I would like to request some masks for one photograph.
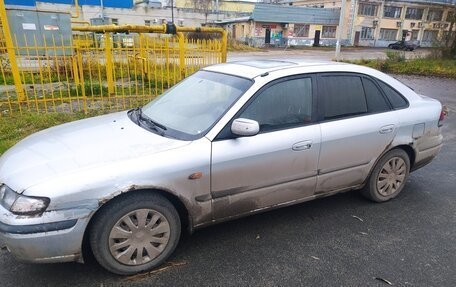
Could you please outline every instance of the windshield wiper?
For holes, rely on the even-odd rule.
[[[148,130],[152,130],[156,132],[160,135],[162,136],[166,133],[164,132],[168,129],[165,126],[154,121],[145,115],[143,114],[142,109],[139,107],[132,110],[132,112],[136,114],[137,124],[141,126],[145,126]]]
[[[162,129],[163,130],[167,130],[167,128],[165,126],[154,121],[146,115],[144,115],[141,108],[140,107],[136,109],[138,109],[139,117],[143,120],[147,121],[149,123],[153,124],[153,125],[158,127]]]

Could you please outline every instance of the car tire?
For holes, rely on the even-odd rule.
[[[410,160],[408,155],[403,149],[393,149],[385,154],[376,164],[365,186],[362,190],[362,195],[371,200],[377,202],[384,202],[395,198],[403,189],[406,183],[410,170]]]
[[[121,196],[112,200],[97,213],[90,231],[90,242],[94,256],[101,266],[113,273],[120,275],[131,275],[152,269],[162,264],[174,251],[180,238],[181,226],[179,215],[174,206],[164,197],[156,193],[139,191]]]

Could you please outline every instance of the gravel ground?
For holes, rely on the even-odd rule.
[[[276,49],[268,49],[252,52],[230,52],[228,55],[228,61],[239,61],[255,59],[278,59],[297,60],[295,59],[304,60],[333,60],[335,57],[335,48],[315,48],[293,49]],[[386,58],[386,51],[395,51],[387,48],[343,48],[340,55],[340,59],[350,60],[365,59],[376,59],[380,58],[382,59]],[[403,52],[406,58],[423,57],[429,54],[432,50],[424,48],[420,48],[412,52]]]

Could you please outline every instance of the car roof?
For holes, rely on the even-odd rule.
[[[258,76],[275,71],[280,70],[296,68],[301,68],[316,66],[325,66],[329,67],[345,65],[351,65],[344,63],[330,61],[296,60],[250,60],[248,61],[236,61],[220,64],[209,66],[204,68],[204,70],[230,74],[243,77],[252,79]]]
[[[319,61],[307,60],[303,61],[289,60],[285,61],[279,60],[254,60],[250,61],[237,61],[214,65],[203,68],[203,70],[217,72],[241,77],[251,79],[261,76],[277,73],[275,77],[280,77],[288,74],[288,70],[290,75],[312,73],[316,73],[337,72],[362,74],[372,76],[392,86],[409,100],[417,98],[417,95],[410,88],[394,78],[375,69],[363,66],[353,64],[329,61]]]

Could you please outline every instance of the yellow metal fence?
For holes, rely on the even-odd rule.
[[[190,74],[204,66],[226,61],[226,35],[223,30],[215,28],[197,29],[193,28],[177,27],[180,31],[173,35],[166,34],[166,25],[153,27],[139,26],[88,26],[75,28],[71,41],[62,38],[42,39],[18,39],[19,35],[10,34],[12,47],[8,46],[8,34],[3,21],[0,36],[0,113],[4,116],[26,112],[69,112],[97,110],[105,110],[109,111],[122,110],[143,105]],[[185,33],[194,31],[201,33],[215,33],[220,36],[210,39],[188,39]]]

